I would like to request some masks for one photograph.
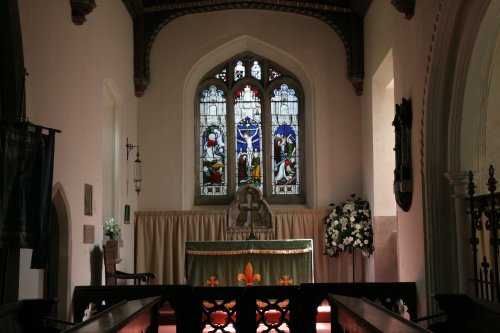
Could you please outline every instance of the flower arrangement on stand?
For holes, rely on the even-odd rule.
[[[364,256],[369,256],[374,252],[373,239],[373,232],[371,220],[371,215],[368,202],[360,198],[356,198],[353,193],[348,200],[338,205],[332,204],[333,209],[329,216],[325,219],[325,238],[326,254],[333,256],[338,256],[342,253],[348,251],[350,254],[355,248],[359,248]]]
[[[107,236],[110,240],[118,238],[121,228],[118,221],[117,222],[114,218],[110,218],[110,219],[104,221],[103,227],[105,236]]]

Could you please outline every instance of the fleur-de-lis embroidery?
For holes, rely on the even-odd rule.
[[[213,287],[219,284],[219,280],[215,277],[217,276],[210,276],[210,278],[204,283],[208,286]]]
[[[288,276],[290,275],[283,275],[282,278],[280,278],[279,284],[282,285],[293,285],[293,279]]]
[[[252,263],[248,262],[245,268],[245,272],[244,274],[240,273],[237,277],[237,281],[245,280],[247,286],[249,286],[253,285],[253,281],[261,282],[261,275],[259,274],[253,274],[253,268]]]

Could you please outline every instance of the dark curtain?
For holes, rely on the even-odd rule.
[[[0,248],[33,248],[31,268],[43,269],[47,267],[50,231],[51,197],[55,132],[50,129],[48,134],[43,134],[41,129],[32,130],[25,125],[1,125],[0,130]]]

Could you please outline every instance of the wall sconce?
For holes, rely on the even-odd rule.
[[[126,147],[127,153],[127,162],[128,160],[130,151],[135,148],[137,148],[136,160],[134,162],[134,176],[135,190],[138,195],[141,190],[142,174],[141,165],[141,161],[139,158],[140,154],[139,153],[139,147],[138,145],[134,145],[128,142],[128,136],[127,139]]]

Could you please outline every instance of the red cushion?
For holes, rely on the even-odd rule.
[[[319,323],[330,323],[331,319],[330,312],[330,306],[328,305],[322,305],[318,307],[318,311],[316,317],[316,322]]]
[[[159,311],[159,325],[175,325],[176,323],[175,310],[171,308],[160,308]]]
[[[227,319],[227,313],[223,311],[215,311],[210,314],[211,322],[214,324],[219,325],[223,325],[226,323]],[[236,321],[236,316],[235,312],[232,316],[232,320],[235,321]]]

